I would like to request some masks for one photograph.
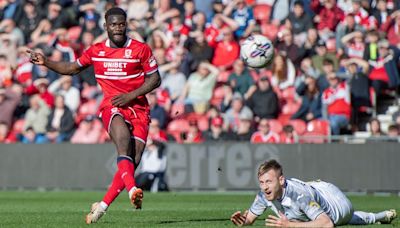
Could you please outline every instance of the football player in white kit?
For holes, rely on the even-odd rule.
[[[257,195],[249,210],[242,213],[238,211],[231,216],[231,220],[236,226],[250,225],[255,221],[258,216],[262,215],[266,209],[271,208],[277,216],[269,215],[265,221],[267,226],[280,227],[331,227],[348,224],[355,225],[362,225],[380,223],[391,223],[396,217],[396,210],[390,210],[384,211],[377,213],[373,213],[358,211],[354,211],[351,203],[347,197],[333,184],[321,181],[305,182],[295,179],[286,179],[283,175],[282,166],[275,160],[271,160],[263,163],[259,168],[258,173],[258,177],[261,190]]]

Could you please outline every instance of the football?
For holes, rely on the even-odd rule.
[[[240,49],[240,56],[246,65],[253,68],[262,68],[268,66],[272,62],[274,55],[274,48],[272,42],[266,37],[262,35],[251,35],[246,39],[242,42]]]

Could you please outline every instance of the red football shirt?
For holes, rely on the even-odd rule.
[[[143,85],[145,79],[145,75],[149,75],[157,71],[158,67],[155,59],[149,46],[138,41],[129,38],[123,48],[112,48],[108,39],[106,41],[92,45],[89,49],[87,49],[77,61],[78,64],[83,67],[93,65],[96,79],[103,91],[104,97],[100,109],[112,106],[111,99],[117,95],[130,92],[138,88]],[[131,107],[142,108],[148,108],[148,103],[145,96],[140,96],[132,102]]]

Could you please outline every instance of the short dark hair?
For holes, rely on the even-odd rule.
[[[304,8],[304,4],[303,1],[299,0],[298,0],[294,2],[295,7],[296,5],[300,6]]]
[[[116,15],[120,15],[124,17],[126,20],[127,16],[126,12],[122,9],[118,7],[114,7],[112,8],[111,8],[107,11],[105,15],[105,19],[107,20],[109,16]]]
[[[277,171],[279,176],[283,175],[283,171],[282,167],[279,163],[279,162],[273,159],[271,160],[266,161],[259,166],[258,173],[258,177],[259,177],[264,174],[270,170],[274,170]]]

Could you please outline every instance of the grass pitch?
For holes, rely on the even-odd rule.
[[[134,211],[129,203],[127,194],[123,192],[112,205],[105,216],[96,224],[89,226],[102,227],[234,227],[229,220],[230,216],[234,211],[247,209],[253,200],[256,194],[244,193],[237,194],[233,193],[161,193],[155,194],[145,193],[142,211]],[[0,192],[0,227],[89,227],[84,222],[84,217],[88,213],[91,203],[100,200],[104,192]],[[350,198],[357,210],[372,211],[378,211],[390,208],[394,208],[400,211],[400,197],[354,196]],[[372,225],[363,227],[400,227],[400,222],[398,217],[391,225]],[[265,216],[261,216],[253,227],[263,227]]]

